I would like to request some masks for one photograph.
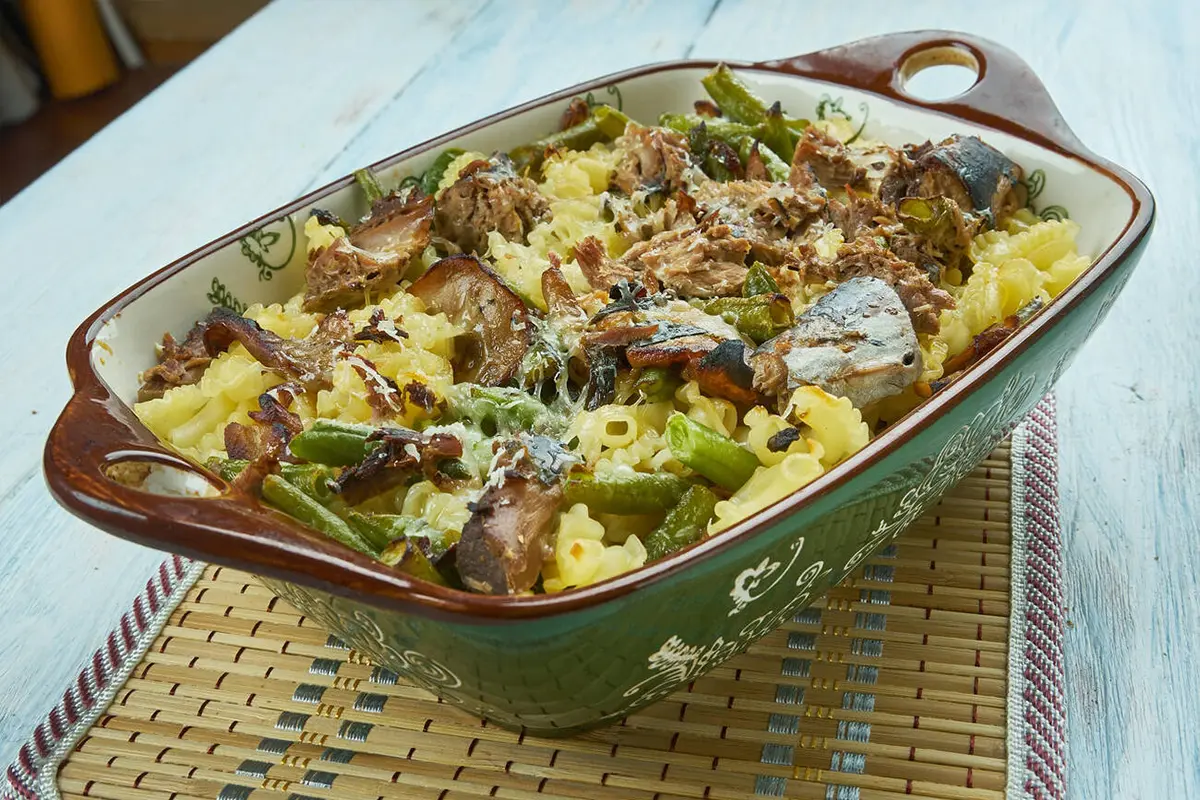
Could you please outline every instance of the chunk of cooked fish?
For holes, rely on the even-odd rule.
[[[873,277],[858,277],[845,282],[823,297],[798,319],[794,327],[761,345],[750,359],[755,372],[755,389],[783,398],[802,385],[815,385],[834,395],[846,397],[858,408],[900,392],[913,383],[922,371],[922,360],[917,337],[908,313],[895,290],[884,281]]]

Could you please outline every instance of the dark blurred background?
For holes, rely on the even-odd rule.
[[[0,204],[5,202],[263,6],[269,0],[0,0]]]

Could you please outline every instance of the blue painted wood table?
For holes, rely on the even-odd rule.
[[[1200,567],[1200,379],[1197,246],[1200,103],[1200,5],[1180,0],[1135,4],[1010,2],[1000,6],[911,0],[905,3],[628,2],[606,3],[399,2],[278,0],[0,209],[0,320],[0,413],[5,433],[0,459],[0,764],[8,761],[160,559],[159,554],[103,535],[63,513],[46,494],[39,463],[44,436],[70,391],[61,351],[75,324],[106,299],[154,269],[244,221],[362,165],[472,119],[589,77],[656,60],[688,56],[757,60],[791,55],[902,28],[950,28],[990,37],[1019,52],[1040,75],[1083,141],[1145,179],[1159,200],[1159,224],[1140,267],[1111,314],[1065,377],[1059,389],[1063,507],[1071,626],[1067,641],[1071,795],[1086,798],[1200,798],[1200,602],[1195,586]]]

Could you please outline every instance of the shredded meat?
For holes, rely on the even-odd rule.
[[[939,315],[942,310],[954,308],[954,300],[948,293],[934,285],[926,272],[910,262],[902,260],[871,237],[864,236],[841,247],[835,260],[828,268],[829,277],[841,283],[856,277],[867,276],[879,278],[892,286],[909,312],[915,330],[919,333],[937,333],[939,329]]]
[[[791,244],[781,240],[802,231],[821,214],[826,204],[824,194],[816,189],[800,190],[782,183],[776,184],[745,180],[747,181],[708,182],[696,190],[695,197],[701,216],[707,219],[714,214],[720,222],[727,223],[739,237],[751,239],[755,250],[765,252],[772,250],[786,253]],[[767,253],[766,259],[782,259],[783,255]],[[756,259],[765,260],[758,251],[754,253]]]
[[[834,199],[828,200],[827,215],[828,221],[841,230],[845,241],[850,243],[862,235],[890,237],[898,226],[894,208],[886,205],[869,195],[850,192],[845,202]]]
[[[332,489],[352,505],[402,484],[413,475],[420,472],[430,476],[437,472],[438,466],[445,458],[458,458],[463,454],[462,442],[455,437],[444,433],[424,434],[401,428],[382,428],[370,434],[368,441],[381,442],[360,463],[346,468],[333,483]]]
[[[807,182],[806,169],[810,170],[820,184],[828,188],[840,188],[844,186],[854,186],[862,182],[866,175],[866,170],[855,164],[848,154],[845,146],[836,138],[811,125],[804,132],[794,153],[790,181],[793,185],[802,186]]]
[[[746,161],[745,170],[745,179],[749,181],[771,181],[772,179],[765,162],[759,152],[760,142],[756,141],[752,147]]]
[[[691,165],[689,148],[686,138],[679,133],[659,128],[643,127],[631,122],[623,135],[616,140],[616,146],[626,154],[615,172],[611,182],[612,186],[629,195],[643,188],[660,188],[671,190],[683,187],[685,183],[684,176]]]
[[[496,155],[490,161],[478,160],[465,167],[456,182],[442,193],[438,199],[434,222],[437,234],[458,246],[464,252],[483,253],[487,248],[487,234],[495,230],[507,240],[525,243],[529,231],[549,213],[549,204],[532,180],[516,175],[511,161],[505,155]]]
[[[269,391],[260,395],[258,399],[261,410],[248,412],[250,418],[261,425],[266,426],[281,425],[286,432],[288,441],[303,430],[303,423],[297,414],[288,410],[288,406],[294,401],[295,395],[290,393],[285,394],[286,402],[279,399],[276,392]]]
[[[310,254],[306,274],[306,289],[303,307],[307,311],[329,311],[339,308],[350,308],[362,305],[367,293],[377,293],[395,284],[412,258],[418,257],[429,243],[434,209],[433,199],[416,190],[403,194],[395,193],[376,201],[368,218],[350,231],[348,236],[337,239],[333,243]]]
[[[639,277],[639,273],[631,265],[610,259],[603,244],[595,236],[587,236],[577,242],[574,249],[575,261],[593,289],[607,290],[621,280],[634,281]]]
[[[646,202],[609,194],[606,204],[607,210],[612,213],[617,231],[628,245],[647,240],[662,231],[691,227],[697,223],[695,200],[680,188],[654,211],[646,207]]]
[[[686,297],[710,297],[731,295],[740,292],[747,268],[746,262],[753,245],[750,239],[737,237],[729,224],[707,221],[694,228],[662,232],[646,242],[635,245],[622,258],[623,263],[654,275],[662,285]]]
[[[347,352],[354,334],[353,327],[345,311],[337,311],[326,315],[311,334],[304,339],[286,339],[264,329],[252,320],[223,308],[214,310],[205,321],[203,340],[208,354],[214,355],[225,350],[235,341],[240,342],[259,363],[287,379],[297,380],[309,391],[331,387],[333,365],[340,355]]]
[[[190,330],[182,343],[177,342],[169,333],[164,334],[159,354],[159,363],[141,374],[142,383],[137,398],[139,402],[161,398],[167,390],[176,386],[189,385],[198,382],[211,361],[211,356],[205,348],[204,339],[205,323],[199,322]]]

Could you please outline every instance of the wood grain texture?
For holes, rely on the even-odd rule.
[[[0,566],[0,639],[7,644],[0,668],[0,762],[6,762],[158,560],[157,555],[94,532],[54,507],[42,485],[38,461],[45,433],[69,392],[60,352],[74,323],[141,275],[253,216],[349,170],[464,122],[592,75],[683,54],[748,59],[785,57],[869,35],[925,27],[958,29],[993,38],[1019,52],[1041,76],[1081,140],[1144,178],[1159,200],[1159,220],[1138,273],[1060,384],[1061,483],[1072,628],[1067,643],[1072,798],[1200,797],[1200,677],[1200,604],[1194,586],[1200,570],[1200,362],[1189,352],[1200,331],[1192,306],[1200,291],[1194,251],[1200,208],[1193,177],[1200,168],[1200,98],[1191,86],[1200,69],[1200,7],[1184,0],[1140,4],[1008,2],[1001,10],[926,0],[858,5],[765,2],[627,3],[391,3],[282,1],[274,3],[0,210],[6,336],[0,339],[0,375],[19,390],[0,393],[0,411],[9,422],[0,461],[0,528],[7,544]]]

